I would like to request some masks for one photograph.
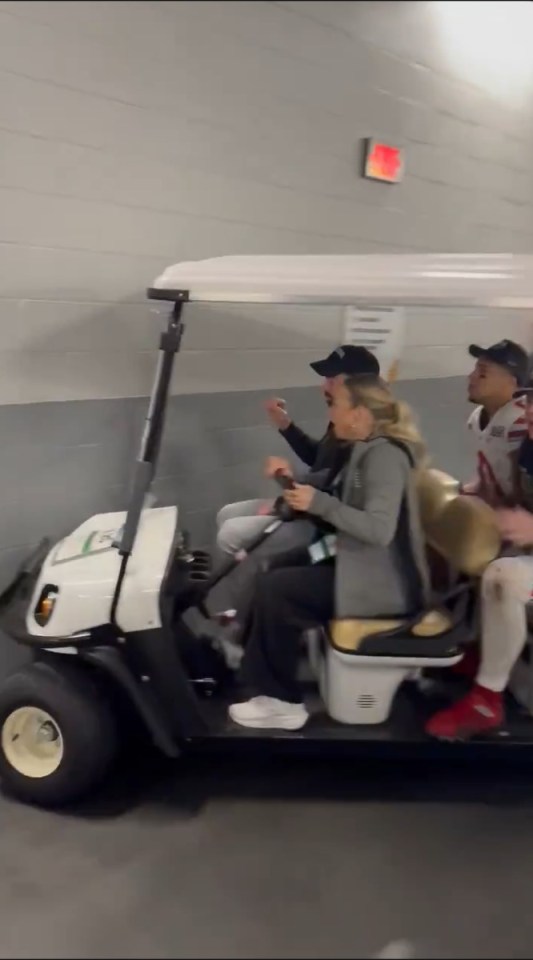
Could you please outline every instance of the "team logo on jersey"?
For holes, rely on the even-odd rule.
[[[502,425],[496,425],[491,428],[490,433],[490,437],[502,438],[505,434],[505,427]]]

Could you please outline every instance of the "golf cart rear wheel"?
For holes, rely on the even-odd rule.
[[[87,794],[105,777],[117,752],[117,730],[113,714],[90,674],[61,661],[56,664],[34,663],[8,678],[0,688],[0,778],[9,791],[25,802],[48,806],[61,805]]]

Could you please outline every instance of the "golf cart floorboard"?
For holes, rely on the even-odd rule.
[[[231,699],[214,698],[204,703],[210,728],[205,745],[236,748],[239,743],[258,746],[261,742],[272,750],[312,750],[327,746],[328,750],[386,755],[392,752],[397,756],[400,746],[406,754],[435,753],[448,753],[454,755],[474,752],[480,754],[513,747],[522,752],[524,747],[530,748],[533,757],[533,720],[509,697],[506,707],[506,725],[493,734],[468,741],[444,742],[429,738],[424,732],[425,719],[454,698],[454,683],[436,686],[435,696],[428,697],[412,685],[406,685],[397,693],[390,719],[385,724],[352,726],[339,723],[328,716],[316,692],[306,695],[305,701],[312,717],[303,729],[295,731],[252,729],[238,726],[229,719],[227,709]]]

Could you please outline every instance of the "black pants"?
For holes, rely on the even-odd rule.
[[[302,632],[305,628],[324,622],[332,617],[334,605],[334,563],[312,566],[276,569],[258,577],[252,620],[242,667],[242,677],[251,695],[264,695],[295,703],[302,703],[302,697],[296,680]]]

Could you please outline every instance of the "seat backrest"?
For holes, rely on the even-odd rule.
[[[459,484],[454,478],[437,469],[427,469],[419,472],[417,476],[417,485],[422,523],[426,535],[428,535],[432,525],[441,515],[446,506],[458,496]]]
[[[460,495],[458,482],[443,472],[431,469],[421,472],[418,483],[422,524],[428,544],[457,572],[472,576],[480,576],[488,564],[498,556],[501,548],[501,539],[492,509],[476,497]]]

